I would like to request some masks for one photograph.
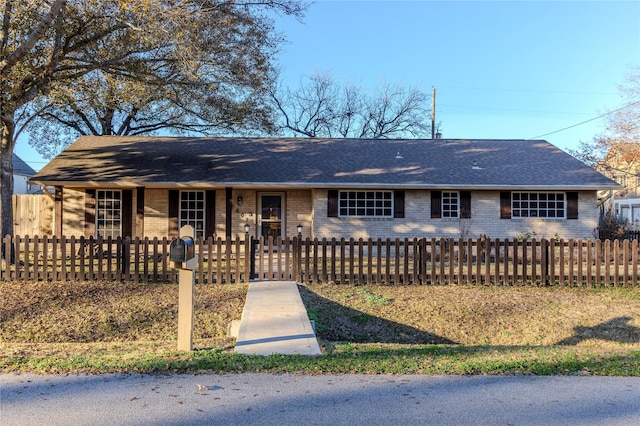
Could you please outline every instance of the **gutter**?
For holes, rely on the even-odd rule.
[[[243,181],[221,183],[217,182],[194,181],[188,182],[140,182],[123,180],[121,181],[100,182],[92,181],[79,182],[59,181],[35,181],[42,185],[61,186],[72,188],[96,188],[100,187],[127,188],[144,187],[148,188],[185,189],[220,188],[232,187],[236,189],[289,189],[293,188],[316,189],[364,189],[373,190],[377,189],[416,190],[448,190],[509,191],[564,191],[568,190],[581,191],[594,191],[620,189],[619,184],[569,185],[541,185],[469,184],[389,183],[368,183],[346,182],[339,183],[313,182],[262,182],[258,183]]]

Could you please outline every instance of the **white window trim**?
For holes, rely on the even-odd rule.
[[[340,190],[338,193],[338,217],[343,218],[385,219],[390,219],[394,218],[394,192],[389,190]],[[358,206],[357,203],[359,201],[357,194],[365,194],[363,199],[365,206]],[[344,209],[348,210],[352,209],[356,209],[356,214],[343,214]],[[354,201],[356,202],[356,206],[343,206],[343,202],[351,203],[349,202]],[[388,199],[382,198],[378,200],[377,195],[379,194],[388,194]],[[383,214],[379,215],[375,214],[375,210],[383,209]],[[349,196],[350,193],[356,193],[356,199],[352,200]],[[357,209],[363,209],[365,210],[365,214],[357,214]],[[372,215],[366,214],[368,209],[374,209],[374,214]],[[375,206],[367,206],[369,200],[373,202]],[[385,200],[390,202],[389,206],[385,207],[384,204]],[[368,199],[367,194],[373,194],[373,199]],[[384,205],[381,206],[375,205],[379,201]],[[384,214],[384,210],[388,210],[390,214]],[[343,199],[343,194],[347,194],[347,198]]]
[[[205,231],[206,227],[206,196],[205,191],[195,190],[181,190],[179,196],[179,203],[178,218],[179,228],[187,224],[191,225],[194,229],[196,239],[199,238],[204,238]],[[201,194],[202,209],[195,208],[194,211],[196,212],[200,210],[202,211],[202,219],[198,219],[196,218],[192,220],[188,218],[184,220],[182,216],[183,212],[183,206],[182,208],[183,199],[183,194],[189,193],[196,193]],[[197,226],[198,221],[202,223],[201,230]]]
[[[540,220],[562,220],[567,218],[567,196],[565,192],[543,191],[512,191],[511,198],[511,215],[512,219],[521,220],[535,219]],[[532,216],[530,214],[534,208],[528,207],[526,209],[521,207],[515,207],[515,204],[524,200],[516,200],[515,194],[527,194],[529,195],[534,194],[539,195],[543,194],[547,195],[551,194],[555,196],[562,195],[562,200],[553,200],[551,202],[556,203],[559,201],[563,202],[562,212],[562,216],[538,216],[540,215]],[[529,214],[526,216],[516,215],[516,211],[525,209]],[[533,200],[529,199],[524,201],[529,203],[534,202],[538,203],[543,202],[549,202],[549,200]],[[551,211],[558,212],[558,208],[549,209],[548,206],[544,208],[547,212]],[[543,208],[537,207],[536,208],[539,213]]]
[[[116,238],[122,235],[122,191],[115,189],[99,189],[96,194],[95,205],[95,230],[96,236],[101,236],[105,238],[109,237]],[[101,201],[109,201],[113,202],[116,198],[108,198],[104,197],[107,192],[114,194],[119,194],[118,202],[120,206],[116,209],[110,208],[112,209],[100,208]],[[106,217],[101,221],[101,212],[106,214],[108,210],[114,215],[108,219]],[[117,221],[119,225],[117,228],[113,226],[113,221]],[[111,225],[108,228],[104,226],[107,222]]]
[[[441,194],[441,218],[446,219],[456,219],[460,217],[460,193],[457,191],[443,191]],[[451,200],[453,199],[452,194],[455,194],[455,211],[450,208],[451,204]]]

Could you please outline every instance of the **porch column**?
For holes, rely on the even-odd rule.
[[[53,235],[58,237],[62,237],[63,233],[63,191],[62,186],[55,186],[54,205],[54,224]]]
[[[233,203],[233,197],[232,199],[233,189],[230,187],[226,187],[225,190],[226,208],[225,213],[225,217],[226,225],[225,223],[226,231],[226,236],[228,239],[232,237],[232,225]]]

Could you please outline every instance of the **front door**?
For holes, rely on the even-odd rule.
[[[284,231],[285,229],[284,216],[284,197],[282,193],[261,193],[259,197],[260,204],[259,209],[260,214],[259,221],[259,226],[260,236],[267,238],[271,235],[274,239],[279,236],[283,238],[285,237]]]

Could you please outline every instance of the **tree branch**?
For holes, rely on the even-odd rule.
[[[21,45],[17,47],[13,53],[2,60],[0,60],[0,74],[4,74],[8,69],[12,67],[29,54],[31,50],[35,45],[44,35],[50,27],[52,23],[59,15],[63,7],[66,3],[66,0],[55,0],[51,6],[49,11],[41,20],[34,30]]]

